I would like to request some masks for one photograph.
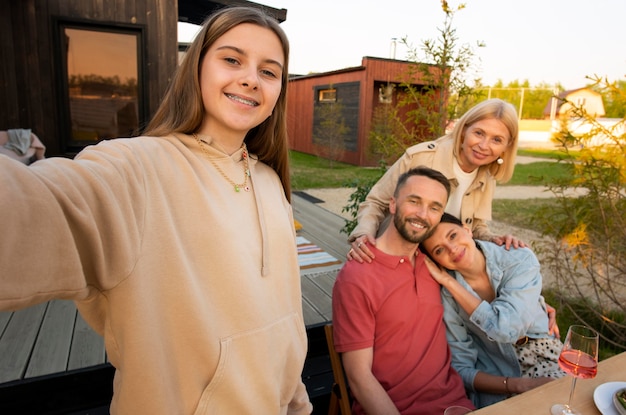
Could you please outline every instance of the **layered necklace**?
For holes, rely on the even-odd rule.
[[[233,186],[235,191],[238,192],[242,189],[249,193],[250,187],[248,184],[248,178],[250,177],[250,173],[248,159],[248,153],[247,148],[245,142],[241,145],[242,152],[242,156],[244,167],[244,179],[243,183],[236,183],[230,179],[220,167],[213,159],[211,155],[205,147],[204,142],[199,138],[197,134],[193,133],[192,135],[196,140],[198,142],[199,146],[208,159],[221,175],[226,180]]]

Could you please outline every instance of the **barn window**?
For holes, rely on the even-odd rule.
[[[319,102],[336,102],[337,100],[337,93],[336,89],[322,89],[324,90],[319,90]]]

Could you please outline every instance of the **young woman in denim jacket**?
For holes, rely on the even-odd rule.
[[[499,401],[513,394],[524,392],[564,375],[558,365],[558,358],[562,343],[558,338],[550,334],[550,324],[544,300],[541,295],[542,281],[539,262],[531,250],[526,248],[508,250],[493,243],[473,239],[471,231],[452,215],[444,214],[440,223],[429,238],[420,245],[420,249],[440,265],[426,261],[434,279],[442,285],[442,296],[448,341],[453,355],[452,364],[462,377],[469,396],[477,407],[483,407]]]

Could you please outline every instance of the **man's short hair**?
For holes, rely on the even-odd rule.
[[[416,176],[421,176],[426,177],[439,182],[445,187],[447,194],[447,198],[450,195],[451,187],[448,179],[440,172],[436,170],[429,168],[425,166],[418,166],[407,171],[400,176],[397,183],[396,188],[394,192],[394,197],[397,197],[399,191],[405,184],[409,177]]]

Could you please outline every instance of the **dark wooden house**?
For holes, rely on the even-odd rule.
[[[335,71],[298,76],[294,76],[290,79],[288,95],[288,129],[291,149],[309,154],[323,155],[333,150],[316,133],[329,118],[323,110],[323,106],[336,105],[340,114],[336,114],[343,122],[343,127],[339,128],[340,142],[336,160],[360,166],[377,166],[377,159],[369,154],[369,134],[376,108],[382,105],[395,105],[398,101],[398,94],[403,94],[401,84],[410,83],[418,89],[426,84],[422,75],[411,68],[412,62],[363,56],[361,65]]]
[[[37,135],[46,147],[46,156],[72,156],[87,145],[95,143],[103,139],[137,135],[155,111],[177,65],[178,44],[177,39],[177,21],[201,24],[206,17],[219,8],[231,5],[253,5],[264,8],[281,21],[286,20],[286,10],[272,8],[242,0],[29,0],[0,0],[0,83],[2,95],[0,102],[0,130],[27,128]]]

